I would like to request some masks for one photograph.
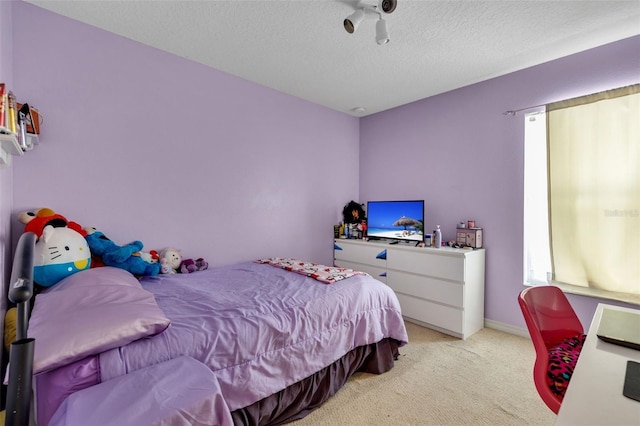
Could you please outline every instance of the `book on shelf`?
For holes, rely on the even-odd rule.
[[[18,133],[18,117],[17,104],[15,96],[12,91],[8,91],[7,97],[8,101],[8,113],[9,111],[8,117],[7,126],[10,132],[14,134]]]
[[[7,89],[5,83],[0,83],[0,133],[16,134],[18,130],[18,117],[17,104],[15,96],[11,91]]]
[[[0,83],[0,132],[4,132],[5,128],[6,118],[6,106],[8,101],[7,101],[5,84],[4,83]]]

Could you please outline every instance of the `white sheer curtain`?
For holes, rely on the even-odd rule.
[[[624,293],[640,294],[640,84],[547,105],[549,213],[550,247],[554,281]]]

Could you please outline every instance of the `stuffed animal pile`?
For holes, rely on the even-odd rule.
[[[124,245],[117,244],[96,228],[88,227],[84,228],[79,224],[70,220],[49,208],[42,208],[32,211],[23,212],[18,215],[19,221],[25,225],[24,232],[33,232],[38,238],[35,245],[34,274],[34,282],[43,287],[50,287],[69,275],[92,267],[111,266],[127,270],[137,276],[153,276],[159,274],[189,273],[208,269],[208,263],[202,259],[183,259],[180,250],[170,247],[160,250],[141,251],[145,245],[140,241],[136,240]]]

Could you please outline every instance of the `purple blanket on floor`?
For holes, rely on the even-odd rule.
[[[357,275],[330,285],[321,284],[312,278],[264,264],[250,262],[187,274],[175,274],[146,277],[141,280],[143,287],[154,294],[159,306],[171,321],[170,327],[159,335],[139,340],[126,346],[100,354],[101,381],[105,381],[150,365],[182,356],[191,356],[208,366],[216,375],[222,393],[231,411],[247,406],[311,375],[335,361],[356,347],[376,342],[388,336],[405,344],[408,339],[397,298],[389,287],[367,275]]]
[[[233,426],[233,420],[226,404],[221,395],[218,383],[212,372],[204,365],[189,357],[182,357],[154,365],[74,393],[66,399],[49,422],[47,426],[99,426],[122,426],[126,425],[171,426],[185,425],[224,426]]]

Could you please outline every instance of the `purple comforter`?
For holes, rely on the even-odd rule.
[[[217,377],[223,395],[231,411],[247,406],[309,376],[335,361],[356,347],[376,342],[388,336],[405,344],[408,340],[398,300],[390,288],[369,276],[355,276],[329,285],[304,276],[268,265],[248,262],[189,274],[163,275],[141,279],[143,287],[154,294],[160,307],[171,321],[170,327],[159,335],[139,340],[126,346],[100,354],[101,381],[105,381],[150,365],[186,355],[205,363]]]

